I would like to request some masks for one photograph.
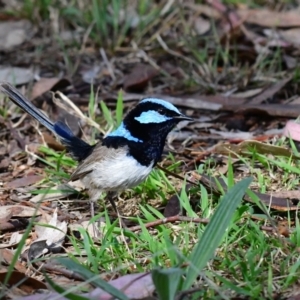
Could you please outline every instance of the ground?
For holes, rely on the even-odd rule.
[[[299,299],[299,263],[300,229],[298,217],[299,187],[299,132],[297,119],[300,114],[299,96],[300,8],[298,1],[181,1],[177,0],[109,1],[2,1],[0,5],[0,82],[8,81],[53,120],[66,122],[75,134],[93,145],[119,124],[128,110],[144,97],[154,96],[170,102],[196,121],[180,123],[168,136],[162,160],[146,181],[135,188],[121,193],[116,204],[127,228],[121,229],[117,216],[104,195],[97,203],[97,216],[91,220],[87,193],[81,183],[68,181],[77,164],[53,135],[14,105],[6,96],[0,94],[0,162],[1,298],[53,299],[58,293],[72,299],[109,299],[112,295],[118,299],[264,299]],[[96,222],[101,234],[95,237],[91,224]]]

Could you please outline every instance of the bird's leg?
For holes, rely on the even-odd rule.
[[[95,201],[91,200],[90,201],[90,207],[91,219],[94,219],[95,216],[94,205]],[[92,224],[94,235],[94,237],[97,237],[98,235],[98,231],[95,223],[97,222],[94,220],[93,220]]]
[[[107,197],[114,210],[115,211],[120,222],[120,227],[126,229],[124,228],[128,228],[127,227],[123,220],[122,219],[121,215],[120,215],[116,205],[114,199],[117,195],[116,193],[112,192],[108,192],[107,195]]]
[[[108,192],[107,195],[107,197],[115,212],[118,214],[118,212],[117,207],[115,203],[114,198],[116,198],[116,193],[112,192]]]
[[[90,207],[91,219],[94,219],[95,215],[95,202],[100,198],[100,194],[98,193],[93,193],[93,191],[89,191],[89,193],[90,199],[89,197]],[[93,229],[94,237],[98,237],[99,233],[99,231],[96,226],[96,220],[93,220],[92,225]]]

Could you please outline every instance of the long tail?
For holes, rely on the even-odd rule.
[[[0,91],[6,95],[17,105],[26,112],[33,117],[58,137],[62,144],[66,146],[67,149],[73,157],[79,161],[81,161],[91,154],[93,150],[94,146],[88,144],[79,138],[75,136],[69,127],[64,123],[59,121],[54,123],[43,113],[38,109],[23,95],[14,87],[10,84],[5,82],[0,82]]]

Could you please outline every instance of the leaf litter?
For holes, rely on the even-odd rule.
[[[298,142],[297,128],[289,125],[300,115],[300,105],[295,100],[299,93],[299,71],[297,67],[299,60],[299,8],[267,6],[254,9],[243,4],[227,6],[216,0],[198,4],[188,1],[176,7],[173,1],[162,1],[160,17],[138,32],[137,28],[145,21],[133,5],[122,11],[118,26],[125,26],[128,15],[132,16],[129,31],[122,36],[109,38],[102,44],[94,39],[93,27],[82,31],[79,25],[55,16],[55,8],[51,18],[45,20],[45,25],[33,24],[24,18],[17,21],[8,14],[0,18],[1,61],[6,63],[0,66],[0,81],[8,81],[18,86],[33,102],[53,119],[66,121],[76,134],[88,140],[92,137],[98,139],[108,130],[97,104],[94,112],[100,125],[87,116],[91,91],[110,108],[114,111],[119,90],[123,89],[123,100],[126,109],[144,97],[153,96],[164,99],[185,110],[186,114],[195,118],[195,124],[184,124],[169,135],[166,150],[172,153],[176,160],[184,162],[179,170],[181,179],[169,179],[180,193],[185,174],[191,183],[187,190],[192,190],[193,185],[203,184],[213,196],[221,193],[228,188],[222,176],[229,172],[229,159],[233,164],[235,181],[249,175],[249,167],[245,162],[245,157],[257,155],[263,163],[254,165],[255,172],[265,174],[271,178],[263,193],[257,182],[252,184],[250,189],[263,204],[274,211],[275,230],[272,221],[265,227],[286,237],[290,236],[292,228],[288,222],[282,227],[277,219],[279,213],[297,211],[300,195],[295,186],[283,185],[282,180],[286,166],[278,163],[276,170],[267,169],[265,161],[279,157],[289,159],[289,164],[296,167],[300,156],[288,142],[290,138]],[[73,232],[80,227],[89,231],[89,224],[82,220],[88,217],[87,199],[82,186],[70,186],[54,177],[52,181],[46,179],[47,158],[52,157],[52,166],[56,166],[55,154],[42,152],[38,146],[42,143],[55,150],[63,150],[46,132],[2,97],[0,157],[1,245],[1,257],[6,257],[1,266],[3,281],[13,260],[14,251],[33,216],[38,223],[47,223],[47,227],[35,225],[26,243],[30,253],[27,263],[18,261],[8,283],[9,288],[22,279],[26,285],[10,290],[8,297],[20,296],[24,299],[41,299],[39,295],[24,297],[40,289],[47,289],[45,276],[28,269],[30,260],[40,259],[46,261],[55,257],[55,251],[60,253],[72,251],[68,246],[66,235],[68,223]],[[119,278],[108,281],[119,290],[126,285],[133,290],[125,294],[132,299],[139,296],[146,298],[153,294],[154,286],[149,273],[117,274]],[[178,198],[173,192],[165,195],[168,200],[167,205],[162,205],[161,197],[149,199],[149,203],[159,209],[165,208],[165,217],[170,218],[177,216],[176,223],[187,212],[180,207]],[[140,200],[130,191],[121,196],[127,201],[119,200],[123,213],[132,217],[141,213],[139,206]],[[80,277],[70,274],[59,266],[48,266],[43,269],[49,277],[59,273],[59,281],[69,277],[80,282]],[[89,286],[91,292],[82,296],[107,299],[108,294]],[[61,167],[63,179],[70,173],[74,165],[70,163]],[[195,173],[195,166],[204,168],[209,175]],[[64,46],[57,42],[55,32],[64,40]],[[259,206],[248,194],[243,199]],[[161,164],[167,167],[171,164],[165,157]],[[82,41],[81,48],[75,47],[73,41]],[[297,174],[289,174],[290,180],[297,180]],[[32,51],[38,46],[43,47],[44,51]],[[153,227],[163,224],[158,218]],[[93,126],[101,133],[95,136]],[[58,294],[47,294],[50,299]],[[257,215],[253,214],[253,220],[257,220]],[[187,34],[182,28],[188,28]],[[259,176],[251,173],[258,180]],[[51,92],[56,93],[56,99]]]

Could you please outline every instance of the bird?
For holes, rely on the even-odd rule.
[[[8,97],[13,102],[43,125],[54,134],[63,145],[72,157],[80,163],[70,177],[70,181],[80,180],[83,184],[88,192],[91,210],[91,216],[94,217],[94,204],[100,197],[102,193],[117,194],[127,189],[135,187],[145,180],[152,170],[161,159],[167,136],[172,129],[182,120],[193,121],[193,119],[183,114],[171,103],[161,99],[151,97],[142,99],[137,105],[128,112],[119,126],[113,131],[109,133],[100,141],[93,145],[88,144],[79,137],[75,136],[67,124],[61,121],[53,122],[40,110],[36,107],[22,94],[13,86],[9,83],[5,82],[0,82],[0,91]],[[116,205],[112,197],[107,197],[114,210],[118,213]]]

